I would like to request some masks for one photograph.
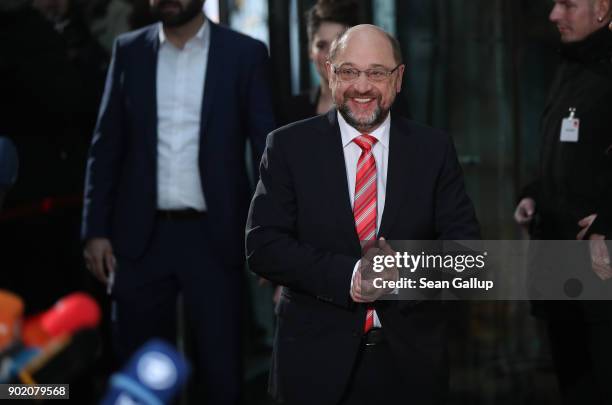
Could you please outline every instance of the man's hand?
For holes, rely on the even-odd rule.
[[[605,280],[612,278],[612,269],[610,265],[610,256],[605,241],[605,236],[600,234],[593,233],[589,237],[589,248],[591,257],[592,269],[600,279]],[[597,214],[592,214],[578,221],[578,225],[582,228],[575,238],[578,240],[583,240],[590,227],[597,217]]]
[[[534,199],[528,197],[521,199],[515,210],[514,217],[515,221],[520,225],[526,228],[532,222],[533,218],[535,212],[536,204]]]
[[[274,290],[272,299],[274,304],[277,305],[278,305],[282,293],[283,287],[282,285],[277,285]]]
[[[373,302],[382,296],[393,291],[393,289],[387,288],[376,288],[374,285],[374,279],[379,277],[383,281],[397,281],[400,276],[396,267],[386,268],[381,272],[375,272],[373,269],[373,261],[375,256],[383,256],[390,255],[395,256],[395,253],[382,237],[378,242],[378,247],[371,247],[361,259],[357,270],[355,273],[350,294],[353,301],[360,303],[366,303]]]
[[[589,238],[589,246],[591,258],[592,268],[596,275],[602,280],[607,280],[612,278],[612,269],[610,263],[610,256],[605,241],[605,235],[593,234]]]
[[[277,305],[280,299],[281,294],[282,290],[282,285],[275,285],[274,290],[272,298],[274,304]],[[271,283],[270,281],[262,277],[258,277],[258,286],[260,287],[264,287],[272,284]]]
[[[583,240],[586,233],[591,225],[595,220],[597,218],[597,214],[592,214],[582,219],[578,222],[578,225],[582,228],[579,232],[576,237],[577,240]]]
[[[116,265],[116,259],[109,239],[103,238],[94,238],[87,241],[83,254],[85,259],[87,269],[100,281],[105,284],[107,284],[109,274],[115,271]]]

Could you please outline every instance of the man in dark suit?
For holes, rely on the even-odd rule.
[[[523,189],[514,215],[515,221],[526,228],[533,240],[583,240],[574,251],[555,247],[553,255],[562,266],[552,265],[547,246],[553,247],[552,243],[534,242],[532,246],[533,262],[530,269],[532,278],[545,285],[566,281],[566,276],[559,280],[560,275],[566,275],[610,292],[612,270],[607,242],[612,236],[612,139],[610,135],[612,84],[612,0],[554,0],[549,19],[559,30],[561,62],[555,74],[540,124],[541,144],[538,178]],[[609,299],[597,301],[587,293],[561,301],[533,300],[532,313],[547,324],[550,350],[564,404],[612,404],[612,303]]]
[[[241,382],[240,329],[241,283],[244,260],[244,228],[250,195],[245,160],[245,143],[249,139],[253,150],[253,160],[257,162],[264,146],[266,134],[274,128],[267,70],[268,54],[262,43],[212,23],[202,13],[202,0],[152,0],[151,5],[162,23],[120,36],[114,46],[113,57],[88,161],[82,236],[86,242],[84,255],[89,268],[112,292],[117,348],[125,358],[149,338],[159,336],[172,342],[176,341],[176,299],[181,291],[187,314],[195,329],[197,361],[205,382],[206,404],[237,403]]]
[[[401,86],[404,67],[396,40],[376,26],[360,25],[350,29],[334,42],[327,65],[335,107],[328,114],[291,124],[269,134],[260,169],[260,181],[251,204],[247,226],[247,256],[251,269],[262,276],[284,286],[280,301],[269,390],[277,400],[288,404],[437,403],[443,401],[447,383],[445,320],[441,304],[434,302],[404,303],[378,300],[381,292],[364,287],[365,274],[370,270],[368,260],[360,260],[362,248],[381,236],[388,240],[479,239],[479,229],[472,205],[465,192],[461,171],[451,139],[441,132],[389,114],[389,110]],[[384,254],[390,249],[386,242],[380,241]]]

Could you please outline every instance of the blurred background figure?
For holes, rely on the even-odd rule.
[[[353,0],[320,0],[309,9],[305,15],[308,44],[308,55],[317,72],[319,83],[308,91],[291,98],[289,102],[283,105],[284,110],[280,117],[279,124],[285,124],[325,113],[332,107],[332,101],[325,64],[327,60],[330,46],[333,40],[347,29],[359,23],[359,13],[357,3]]]
[[[211,404],[236,404],[242,395],[242,309],[244,270],[244,226],[251,192],[247,175],[246,146],[250,143],[253,165],[258,163],[268,134],[274,127],[268,68],[268,53],[265,44],[211,22],[203,12],[204,0],[151,0],[151,10],[160,21],[117,38],[88,158],[82,229],[86,267],[105,285],[113,303],[113,322],[115,350],[121,360],[127,359],[152,336],[173,343],[177,341],[179,298],[192,327],[186,332],[195,342],[194,364],[197,387],[201,392],[200,402]]]
[[[593,269],[583,269],[602,280],[612,279],[609,254],[604,241],[612,235],[612,138],[610,134],[612,111],[612,35],[608,27],[612,13],[612,3],[608,0],[555,0],[549,19],[558,29],[561,41],[561,63],[558,68],[542,118],[540,175],[537,181],[525,188],[515,212],[516,223],[529,228],[532,239],[571,240],[590,240]],[[600,302],[594,301],[556,302],[534,301],[533,313],[547,321],[553,359],[565,404],[612,404],[612,344],[612,306],[610,301]],[[534,272],[546,271],[544,262]],[[577,258],[567,257],[570,262]]]
[[[86,282],[83,275],[78,236],[84,165],[88,141],[94,124],[107,62],[105,54],[91,39],[79,19],[77,10],[65,2],[52,7],[34,8],[32,1],[0,1],[0,54],[0,133],[7,136],[15,144],[20,160],[19,179],[7,197],[0,218],[0,243],[2,254],[1,267],[8,270],[0,272],[0,285],[15,291],[29,303],[28,311],[36,311],[48,307],[60,296],[74,290],[83,288]]]
[[[63,41],[68,60],[80,74],[81,86],[85,86],[83,92],[87,99],[83,101],[87,107],[87,115],[81,118],[89,124],[95,120],[97,104],[102,93],[104,80],[110,54],[98,41],[91,32],[90,22],[87,18],[85,6],[75,0],[33,0],[32,6],[42,14],[52,25]],[[119,33],[114,31],[111,35],[116,35]],[[120,28],[127,30],[127,25]]]
[[[134,8],[128,0],[32,0],[32,5],[38,10],[50,21],[54,23],[58,31],[64,31],[66,25],[76,24],[76,27],[72,27],[68,30],[76,30],[82,34],[86,32],[88,37],[93,37],[106,52],[110,56],[114,39],[119,35],[132,29],[132,19]]]
[[[364,21],[364,17],[360,11],[359,2],[355,0],[319,0],[304,13],[304,21],[307,39],[308,57],[314,69],[316,78],[312,87],[305,91],[291,97],[279,106],[279,126],[325,113],[332,107],[331,91],[329,87],[327,74],[325,67],[331,42],[347,29]],[[404,97],[401,92],[392,110],[396,114],[408,116],[408,108]]]
[[[79,235],[86,152],[95,121],[109,56],[90,34],[77,3],[71,0],[52,3],[13,0],[0,2],[0,109],[0,134],[5,135],[14,143],[19,157],[19,178],[6,197],[0,216],[0,285],[20,295],[26,303],[26,314],[30,315],[48,308],[60,297],[77,290],[86,290],[95,296],[101,293],[84,270]],[[101,356],[92,372],[86,376],[93,382],[105,378],[111,356]],[[87,388],[92,399],[97,391]],[[102,326],[102,337],[108,335]]]
[[[133,5],[129,2],[124,0],[79,0],[85,11],[90,27],[91,33],[108,53],[110,55],[114,41],[117,36],[134,28],[132,21],[134,9]]]
[[[15,184],[18,174],[18,157],[16,149],[12,141],[6,137],[0,136],[0,212],[1,212],[3,203],[6,195],[11,187]]]
[[[33,7],[43,14],[44,17],[53,22],[59,26],[63,25],[62,23],[67,20],[68,13],[70,4],[70,0],[33,0],[32,3]]]

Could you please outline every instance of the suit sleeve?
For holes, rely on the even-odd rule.
[[[252,65],[249,67],[250,73],[248,88],[248,106],[247,110],[248,118],[247,127],[249,130],[249,138],[252,148],[254,173],[257,173],[260,160],[264,150],[266,141],[266,135],[275,129],[270,80],[270,70],[268,53],[267,49],[263,43],[257,42],[254,48],[254,53],[252,59]]]
[[[436,233],[441,240],[473,240],[480,239],[480,233],[479,226],[472,203],[465,190],[462,170],[457,158],[456,150],[451,139],[449,137],[446,149],[444,163],[441,168],[436,187],[435,208],[435,219]]]
[[[535,180],[523,187],[523,188],[519,194],[517,201],[517,205],[523,198],[532,198],[536,203],[536,209],[539,198],[538,196],[541,185],[540,180]]]
[[[247,260],[252,271],[271,281],[305,293],[327,302],[346,307],[352,306],[350,295],[350,285],[352,273],[358,258],[333,253],[315,248],[298,240],[296,236],[297,208],[296,195],[289,165],[280,145],[278,133],[272,133],[268,138],[267,145],[260,167],[260,179],[250,209],[247,223],[246,240]]]
[[[124,147],[122,92],[122,84],[123,78],[121,54],[121,48],[117,40],[114,45],[112,58],[99,111],[98,118],[89,151],[87,162],[84,199],[83,217],[81,235],[83,240],[99,237],[110,237],[110,219],[113,202],[113,197],[120,168],[120,163]]]

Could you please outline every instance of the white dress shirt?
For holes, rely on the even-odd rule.
[[[197,34],[186,43],[183,49],[177,48],[167,39],[161,24],[159,30],[159,48],[157,66],[157,132],[158,136],[157,147],[157,209],[170,210],[193,208],[203,212],[207,208],[201,182],[201,174],[199,168],[199,149],[201,112],[210,40],[210,25],[206,19]]]
[[[373,155],[376,162],[377,186],[377,234],[380,227],[381,221],[384,210],[389,150],[390,126],[390,113],[384,121],[376,130],[368,134],[378,139],[372,150]],[[349,191],[351,207],[354,207],[354,201],[357,163],[361,154],[362,150],[353,140],[362,134],[346,122],[339,112],[337,113],[342,141]],[[381,323],[375,310],[374,313],[374,327],[381,327]],[[351,288],[352,288],[354,276],[358,268],[360,262],[358,261],[354,269],[351,281]]]

